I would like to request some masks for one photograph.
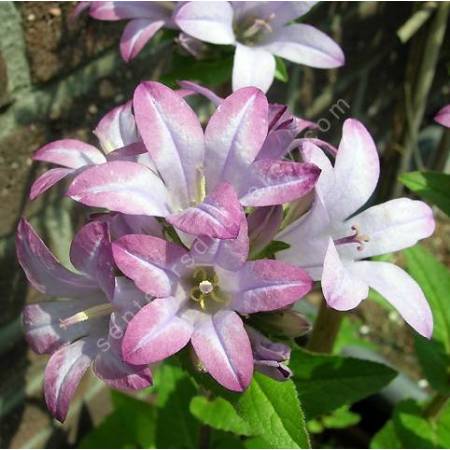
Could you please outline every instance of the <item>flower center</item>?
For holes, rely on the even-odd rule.
[[[271,33],[273,30],[270,24],[270,22],[274,19],[275,15],[273,13],[264,19],[252,17],[246,19],[240,23],[237,24],[235,28],[235,33],[239,41],[248,45],[252,45],[257,44],[259,40],[263,37],[266,32]]]
[[[202,310],[216,309],[218,305],[226,304],[226,299],[219,288],[219,280],[217,275],[212,268],[206,267],[197,267],[192,274],[192,287],[190,291],[190,299],[199,305]]]
[[[358,225],[353,225],[351,228],[354,234],[335,240],[334,241],[335,245],[352,244],[358,244],[357,249],[358,251],[362,251],[365,243],[369,242],[370,239],[369,236],[360,233]]]
[[[60,319],[60,324],[61,328],[65,329],[70,326],[87,320],[102,316],[111,314],[113,311],[112,305],[108,303],[97,305],[77,313],[65,319]]]

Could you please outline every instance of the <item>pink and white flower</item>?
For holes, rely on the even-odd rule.
[[[290,248],[277,254],[280,259],[297,264],[308,272],[314,280],[321,280],[323,294],[329,306],[338,310],[348,310],[355,307],[368,296],[370,286],[388,300],[409,324],[421,334],[427,337],[431,336],[433,325],[431,310],[420,287],[405,271],[393,264],[386,262],[368,261],[370,257],[392,252],[415,245],[418,241],[432,235],[435,226],[432,211],[425,203],[404,198],[395,199],[359,212],[374,192],[379,176],[379,157],[371,136],[361,123],[353,119],[347,119],[344,124],[342,137],[333,167],[322,150],[310,142],[303,145],[304,159],[317,165],[322,171],[317,184],[315,199],[310,211],[278,234],[276,238],[289,244]]]
[[[304,24],[290,23],[308,12],[315,2],[228,2],[224,1],[212,2],[193,2],[183,3],[175,12],[173,20],[182,31],[202,41],[214,44],[231,45],[236,47],[232,77],[233,91],[248,86],[255,86],[266,92],[272,84],[275,72],[275,55],[293,62],[319,68],[334,68],[344,64],[344,55],[339,46],[329,37],[314,27]]]
[[[64,178],[78,174],[90,166],[103,164],[108,161],[123,160],[139,161],[140,163],[152,168],[152,163],[138,134],[132,111],[132,106],[130,102],[115,108],[103,117],[94,131],[99,141],[100,149],[91,145],[75,139],[63,139],[52,142],[37,150],[33,156],[34,160],[55,164],[59,167],[45,171],[33,184],[30,193],[30,199],[33,200]]]
[[[134,112],[139,133],[149,153],[158,173],[136,162],[115,161],[89,168],[75,178],[66,195],[88,206],[101,207],[127,214],[150,215],[164,218],[182,232],[194,235],[203,235],[223,239],[235,238],[239,232],[240,218],[239,205],[256,207],[281,204],[303,196],[312,190],[320,172],[313,164],[279,160],[272,152],[276,144],[267,145],[269,128],[272,124],[267,99],[258,88],[244,88],[234,93],[222,102],[210,119],[204,133],[197,116],[181,96],[159,82],[144,82],[139,85],[134,94]],[[276,124],[283,115],[274,116]]]
[[[441,108],[435,116],[434,119],[436,122],[445,127],[450,128],[450,104]]]
[[[114,277],[115,270],[107,224],[100,221],[94,221],[84,226],[75,237],[72,243],[70,253],[71,262],[80,273],[73,272],[61,265],[26,220],[22,219],[18,228],[16,242],[18,260],[33,287],[47,296],[60,299],[27,305],[23,312],[23,322],[27,341],[37,354],[51,354],[45,371],[44,388],[46,404],[57,420],[64,421],[72,398],[83,375],[90,366],[98,377],[113,388],[127,391],[145,388],[152,383],[151,371],[144,365],[134,365],[123,362],[121,354],[121,344],[126,326],[139,308],[147,302],[144,295],[125,277]]]
[[[130,322],[123,341],[122,349],[124,360],[131,364],[146,364],[163,360],[179,351],[190,342],[206,371],[226,388],[236,391],[243,391],[251,381],[254,365],[252,346],[241,317],[257,312],[277,310],[297,301],[311,289],[312,281],[302,269],[280,261],[266,260],[247,261],[249,247],[246,220],[241,212],[241,228],[236,240],[220,240],[203,237],[197,238],[189,251],[178,245],[151,236],[137,235],[124,236],[113,243],[114,258],[120,270],[134,281],[137,287],[157,299],[142,308]],[[261,345],[257,344],[256,349],[258,364],[267,359],[266,355],[261,355]],[[272,366],[285,360],[289,353],[285,351],[281,360],[271,356]]]

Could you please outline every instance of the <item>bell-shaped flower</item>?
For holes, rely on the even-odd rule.
[[[203,235],[223,239],[236,238],[239,230],[240,218],[239,205],[256,207],[282,204],[303,196],[312,191],[321,170],[312,164],[274,159],[270,155],[259,158],[269,131],[269,107],[265,96],[258,88],[244,88],[234,93],[222,102],[210,119],[204,133],[197,116],[180,95],[159,82],[144,82],[139,85],[134,94],[134,112],[139,133],[156,168],[157,173],[142,165],[134,162],[115,161],[89,168],[75,178],[67,192],[70,197],[89,206],[102,207],[127,214],[152,215],[164,218],[179,230],[192,235]]]
[[[207,237],[197,237],[189,251],[178,245],[152,236],[138,235],[124,236],[113,243],[113,254],[117,265],[124,274],[133,280],[142,291],[156,298],[138,312],[129,324],[123,342],[122,349],[124,360],[132,364],[146,364],[160,361],[176,353],[190,342],[204,369],[222,385],[230,390],[243,391],[249,384],[253,375],[254,361],[250,340],[241,318],[256,312],[277,310],[297,301],[311,289],[312,281],[302,269],[284,262],[266,259],[247,261],[249,247],[246,221],[242,212],[239,236],[234,240],[220,240]]]
[[[143,48],[161,28],[177,28],[172,19],[173,14],[175,11],[177,2],[169,1],[81,1],[74,10],[73,16],[76,17],[83,11],[88,9],[91,17],[99,20],[108,21],[129,20],[123,32],[120,42],[120,52],[123,59],[128,62],[135,58]]]
[[[132,103],[128,102],[113,109],[101,119],[94,132],[99,141],[100,149],[76,139],[63,139],[52,142],[37,150],[33,156],[34,160],[55,164],[59,167],[45,171],[33,184],[30,193],[30,199],[33,200],[64,178],[78,174],[88,167],[101,164],[115,160],[126,160],[137,161],[151,168],[153,167],[150,159],[142,142],[139,137],[132,111]]]
[[[322,171],[316,186],[316,195],[310,211],[278,234],[276,238],[289,244],[290,248],[277,254],[277,258],[297,264],[308,272],[314,280],[321,280],[322,290],[328,305],[337,310],[348,310],[354,308],[364,299],[368,297],[369,287],[378,292],[395,307],[406,321],[421,334],[427,337],[431,336],[433,324],[431,310],[420,287],[404,270],[389,262],[369,261],[371,257],[407,248],[432,234],[435,226],[432,211],[425,203],[405,198],[398,198],[359,212],[374,192],[379,176],[379,157],[374,143],[369,133],[361,123],[353,119],[347,119],[344,124],[342,137],[333,167],[322,150],[310,142],[303,145],[303,158],[318,165]]]
[[[436,122],[445,127],[450,128],[450,104],[441,108],[435,116],[434,119]]]
[[[314,27],[306,24],[291,23],[296,19],[306,14],[315,3],[299,1],[241,2],[201,2],[193,1],[182,4],[175,13],[173,20],[183,32],[205,42],[214,44],[231,45],[236,46],[232,77],[233,91],[248,86],[255,86],[266,92],[272,84],[276,68],[275,55],[296,63],[319,68],[334,68],[344,64],[344,55],[339,46],[329,37]]]
[[[33,287],[47,296],[59,298],[58,300],[26,305],[23,312],[23,321],[26,339],[33,350],[39,354],[51,354],[45,372],[44,384],[45,400],[50,411],[60,422],[65,419],[70,402],[83,375],[90,366],[98,377],[115,389],[128,390],[143,389],[152,383],[151,371],[144,365],[134,365],[123,362],[121,355],[121,344],[126,326],[140,307],[147,303],[144,295],[126,277],[114,277],[114,264],[107,225],[103,222],[94,221],[84,226],[74,238],[70,251],[71,262],[80,273],[74,272],[61,265],[26,220],[22,219],[19,224],[16,242],[18,260]]]

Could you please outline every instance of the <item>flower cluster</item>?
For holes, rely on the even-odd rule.
[[[45,397],[49,408],[60,421],[65,419],[70,401],[84,372],[92,365],[95,375],[116,389],[139,390],[153,383],[149,365],[165,360],[190,344],[202,369],[229,390],[244,391],[250,383],[254,369],[281,381],[292,375],[287,365],[290,350],[285,342],[273,342],[263,334],[269,322],[280,332],[273,334],[292,338],[308,331],[308,322],[291,307],[312,289],[313,281],[320,281],[328,306],[341,310],[351,309],[368,296],[369,286],[383,295],[420,334],[429,337],[432,331],[432,314],[420,288],[402,269],[387,262],[368,261],[370,257],[410,246],[433,233],[434,221],[430,208],[421,202],[401,198],[360,211],[374,192],[379,176],[379,160],[375,144],[363,124],[350,118],[343,125],[342,139],[338,148],[319,140],[298,137],[312,123],[293,116],[284,105],[270,104],[262,91],[254,87],[243,87],[224,99],[201,87],[185,81],[178,92],[152,80],[138,85],[133,100],[107,114],[94,131],[101,149],[70,138],[50,143],[36,152],[35,159],[59,165],[43,174],[32,186],[30,198],[35,198],[64,177],[71,178],[66,195],[87,207],[101,208],[73,239],[69,256],[77,273],[61,265],[24,218],[17,231],[17,255],[30,283],[42,293],[57,300],[26,306],[23,316],[27,339],[35,352],[51,354],[45,374]],[[203,93],[218,106],[204,129],[184,97]],[[272,239],[286,243],[282,251],[269,251]],[[186,21],[193,8],[189,3],[180,9]]]
[[[235,46],[232,80],[233,90],[254,85],[264,91],[268,90],[274,79],[276,65],[275,56],[297,63],[319,68],[335,68],[343,65],[345,59],[341,48],[328,36],[312,26],[293,22],[307,13],[317,3],[308,1],[294,2],[285,1],[277,2],[230,2],[224,1],[202,2],[157,2],[112,1],[92,2],[84,1],[79,3],[75,11],[75,16],[87,8],[90,16],[96,19],[109,21],[130,20],[123,33],[120,44],[120,49],[123,59],[128,62],[135,58],[149,40],[163,27],[180,30],[178,41],[188,52],[196,56],[202,42],[223,45]]]

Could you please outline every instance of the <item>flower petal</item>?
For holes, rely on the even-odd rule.
[[[252,255],[256,255],[268,245],[274,238],[281,224],[283,217],[283,209],[281,205],[275,205],[277,206],[261,207],[257,208],[247,217],[249,232],[249,236]]]
[[[223,99],[217,95],[211,90],[205,87],[191,81],[186,80],[182,80],[177,82],[180,87],[189,93],[188,95],[194,94],[198,94],[203,96],[210,100],[213,104],[217,106],[222,103]]]
[[[94,296],[87,296],[86,298],[55,301],[30,304],[24,307],[22,315],[22,321],[25,332],[25,337],[28,343],[34,352],[40,354],[45,354],[52,353],[64,344],[70,343],[75,340],[88,334],[90,325],[88,321],[79,322],[68,327],[62,327],[60,321],[97,304],[99,300]]]
[[[337,221],[345,219],[355,212],[367,202],[374,191],[378,181],[380,168],[378,154],[374,141],[365,127],[358,121],[354,119],[348,119],[344,122],[342,138],[340,142],[334,166],[335,182],[333,193],[324,197],[332,218]]]
[[[222,239],[233,239],[237,237],[241,221],[242,211],[239,201],[233,187],[228,183],[220,183],[212,193],[207,196],[203,202],[194,207],[189,208],[181,212],[165,217],[168,222],[178,229],[184,232],[195,235],[202,235]]]
[[[260,151],[257,156],[257,160],[268,159],[272,159],[277,160],[282,158],[289,150],[290,146],[293,141],[293,134],[291,130],[287,129],[282,129],[278,130],[275,130],[269,133]]]
[[[233,91],[237,91],[241,88],[253,86],[258,88],[265,92],[269,89],[273,81],[275,72],[275,59],[271,52],[259,47],[250,47],[237,43],[234,58],[232,80]]]
[[[93,357],[95,353],[88,339],[81,339],[71,344],[62,347],[52,355],[47,364],[44,377],[44,386],[45,400],[48,408],[52,414],[61,422],[65,420],[68,410],[70,402],[79,384],[82,377],[91,364]]]
[[[325,34],[311,25],[301,24],[292,24],[274,32],[263,46],[267,51],[273,53],[278,56],[293,62],[319,68],[332,68],[341,66],[345,63],[345,58],[341,48],[337,45],[335,41]]]
[[[243,213],[239,233],[236,239],[215,239],[204,236],[196,238],[191,247],[190,255],[192,258],[192,264],[216,265],[228,270],[235,270],[243,265],[247,259],[249,251],[249,241],[248,236],[247,221]]]
[[[74,173],[76,171],[74,169],[62,168],[55,168],[49,170],[45,172],[39,177],[35,180],[31,187],[30,192],[30,200],[33,200],[45,192],[61,180],[70,174]]]
[[[231,311],[220,311],[212,316],[207,316],[196,328],[192,336],[192,345],[200,361],[213,378],[229,390],[241,392],[247,388],[251,381],[253,373],[253,358],[249,339],[239,316]]]
[[[171,9],[163,4],[167,2],[143,1],[100,1],[98,2],[91,2],[90,15],[92,17],[101,20],[115,21],[115,20],[144,18],[157,20],[169,18],[170,17]]]
[[[244,88],[226,98],[210,119],[205,131],[205,140],[207,154],[205,172],[207,189],[210,193],[220,182],[227,181],[237,188],[245,177],[249,166],[255,159],[267,135],[268,119],[268,106],[267,99],[261,91],[255,88]]]
[[[333,308],[342,311],[350,310],[358,306],[361,301],[367,298],[369,290],[367,283],[362,280],[357,276],[353,275],[350,269],[344,265],[340,259],[333,241],[330,239],[323,265],[323,271],[321,281],[323,293],[328,305]],[[350,266],[355,263],[351,263],[347,265]]]
[[[434,120],[441,125],[445,127],[450,128],[450,104],[449,104],[440,109],[436,115],[435,114]]]
[[[211,2],[187,2],[179,8],[173,19],[180,29],[189,35],[202,41],[221,45],[233,44],[235,40],[233,29],[233,9],[229,2],[219,2],[215,1]]]
[[[427,338],[431,338],[433,327],[433,319],[431,310],[422,290],[418,284],[403,270],[394,264],[383,262],[362,261],[358,262],[351,266],[351,271],[354,276],[357,276],[378,292],[397,309],[406,322],[419,333]]]
[[[102,152],[95,147],[78,140],[70,139],[65,139],[52,142],[39,149],[34,153],[33,158],[34,160],[47,162],[74,169],[90,165],[99,164],[106,162],[106,159]]]
[[[114,260],[119,268],[123,273],[134,281],[137,287],[146,293],[158,297],[166,297],[171,295],[177,280],[176,267],[181,258],[187,254],[183,247],[155,237],[140,235],[128,235],[120,238],[112,244]]]
[[[204,142],[203,131],[197,116],[184,100],[172,90],[158,82],[149,81],[141,83],[137,88],[134,95],[134,106],[137,125],[144,142],[154,162],[166,185],[171,199],[171,203],[175,209],[184,209],[198,200],[199,196],[201,168],[203,164],[204,152]]]
[[[297,199],[312,191],[320,174],[320,170],[317,166],[307,163],[301,163],[286,161],[277,161],[265,159],[256,161],[252,164],[245,184],[241,191],[240,201],[243,206],[267,206],[286,203]]]
[[[356,226],[361,234],[365,235],[370,240],[362,245],[360,251],[357,244],[341,245],[339,249],[340,253],[351,259],[363,259],[400,250],[414,245],[420,240],[428,237],[433,234],[435,226],[432,209],[424,202],[412,200],[407,198],[398,198],[372,207],[344,222],[334,233],[335,239],[353,234],[351,227]]]
[[[109,112],[102,118],[93,132],[96,135],[100,142],[101,147],[107,155],[114,150],[124,147],[137,142],[139,138],[134,117],[132,111],[132,102],[130,101],[126,103],[118,106]]]
[[[120,213],[111,213],[106,216],[102,216],[101,220],[106,220],[109,224],[111,236],[113,240],[115,240],[125,235],[132,234],[150,235],[156,237],[163,238],[163,227],[154,217],[141,215],[128,215]]]
[[[271,311],[285,307],[299,300],[312,289],[312,280],[301,268],[276,260],[263,259],[247,262],[238,272],[224,273],[221,278],[221,284],[227,287],[232,295],[231,308],[242,314],[249,314],[262,311]]]
[[[146,44],[165,24],[164,20],[155,21],[146,19],[134,19],[129,22],[125,28],[120,41],[120,49],[121,55],[125,62],[129,62],[136,57]]]
[[[69,188],[66,195],[77,201],[89,206],[101,207],[128,214],[164,216],[169,214],[167,190],[160,178],[153,172],[147,168],[137,163],[126,161],[113,161],[86,170],[75,178]]]
[[[125,361],[131,364],[145,364],[160,361],[174,354],[183,348],[189,341],[193,331],[193,327],[191,323],[177,315],[184,304],[185,300],[172,297],[166,298],[158,298],[142,308],[131,321],[127,328],[123,342],[122,349],[123,357]]]
[[[18,260],[26,275],[28,280],[34,288],[43,293],[53,296],[58,296],[79,297],[98,290],[97,284],[85,276],[76,274],[63,267],[25,219],[21,219],[19,223],[16,238],[16,247]]]
[[[115,269],[108,226],[106,222],[92,221],[82,227],[73,239],[70,250],[70,259],[75,268],[88,275],[91,279],[95,280],[111,301],[114,295],[115,277]]]

